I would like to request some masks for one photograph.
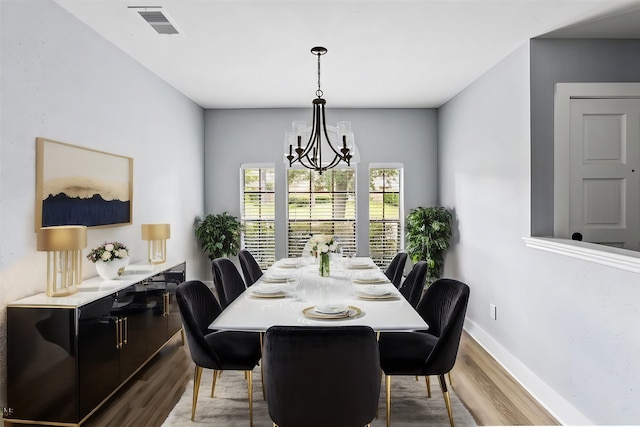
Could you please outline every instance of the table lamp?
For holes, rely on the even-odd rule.
[[[87,226],[68,225],[70,226],[56,226],[40,228],[37,232],[37,251],[47,251],[47,286],[46,295],[53,297],[68,296],[77,292],[77,286],[82,280],[82,251],[87,245]]]
[[[150,264],[160,264],[166,262],[166,241],[170,236],[170,224],[142,224],[141,227],[142,235],[142,239],[148,241],[148,260]]]

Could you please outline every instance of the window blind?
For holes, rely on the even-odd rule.
[[[402,217],[401,168],[369,168],[369,241],[370,255],[372,259],[378,266],[385,268],[397,253],[404,249],[402,228],[403,224]]]
[[[243,248],[247,249],[254,257],[262,269],[266,269],[275,262],[275,169],[271,167],[248,167],[242,166],[242,191],[241,221],[244,228],[241,234]]]
[[[354,169],[333,169],[325,172],[321,175],[314,171],[308,170],[288,169],[288,178],[287,220],[288,226],[288,257],[294,257],[301,256],[305,245],[311,236],[316,234],[333,235],[341,245],[345,254],[356,253],[356,214],[355,173]]]

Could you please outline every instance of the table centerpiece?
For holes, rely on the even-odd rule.
[[[322,277],[326,277],[330,275],[330,253],[334,253],[338,250],[338,245],[335,240],[334,236],[320,235],[316,235],[311,237],[309,244],[311,254],[318,259],[319,269],[319,275]]]

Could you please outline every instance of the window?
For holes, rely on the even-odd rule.
[[[288,257],[301,256],[305,244],[310,237],[315,234],[334,235],[342,246],[344,253],[349,254],[355,253],[356,247],[356,220],[355,169],[333,169],[325,172],[321,175],[314,171],[308,170],[288,169]]]
[[[273,166],[266,167],[260,166],[243,165],[241,169],[242,202],[241,211],[241,221],[243,226],[242,239],[242,247],[248,250],[254,257],[262,269],[267,269],[275,260],[275,194],[274,190],[275,176],[275,170]]]
[[[370,256],[379,267],[386,267],[395,255],[404,248],[402,234],[403,220],[403,214],[401,194],[401,187],[402,169],[398,167],[370,167],[369,172],[369,242]]]

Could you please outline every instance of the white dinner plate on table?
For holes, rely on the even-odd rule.
[[[373,286],[363,287],[356,292],[356,297],[360,299],[369,300],[382,300],[395,299],[397,298],[397,294],[384,288],[377,287]]]
[[[269,272],[264,274],[261,278],[262,281],[268,283],[284,283],[288,282],[291,278],[290,274],[286,272]]]
[[[344,311],[335,313],[324,313],[317,311],[317,306],[312,306],[306,308],[302,311],[304,316],[313,319],[343,319],[355,317],[360,315],[361,311],[358,307],[352,306],[342,306],[347,308]]]
[[[387,283],[389,282],[388,278],[381,272],[377,271],[375,272],[364,272],[357,274],[353,276],[353,282],[360,284],[376,284]]]
[[[251,289],[250,294],[251,296],[259,298],[281,298],[286,296],[285,292],[281,286],[268,285],[264,285],[259,287],[254,286],[256,289]]]
[[[372,263],[370,259],[366,258],[355,258],[348,261],[348,267],[352,269],[368,269],[377,268],[375,264]]]
[[[302,260],[299,258],[285,258],[278,260],[275,264],[277,267],[282,268],[298,268],[302,266]]]
[[[370,286],[366,286],[368,287],[363,287],[358,291],[360,292],[367,295],[372,296],[381,296],[393,293],[384,287]]]
[[[323,305],[318,305],[314,307],[314,311],[318,313],[327,314],[333,314],[344,313],[348,311],[348,306],[340,304],[321,304]]]

